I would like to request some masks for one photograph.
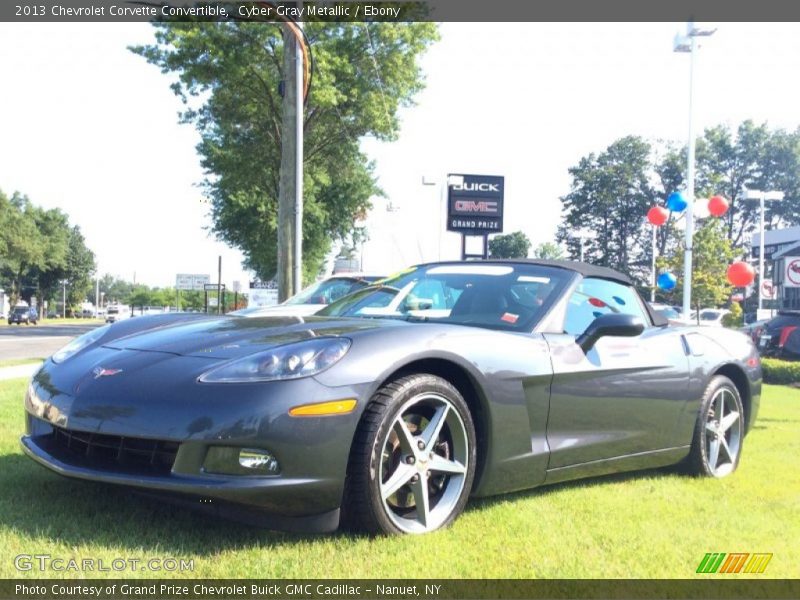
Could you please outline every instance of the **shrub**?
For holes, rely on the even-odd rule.
[[[743,326],[743,312],[739,302],[732,301],[730,307],[730,312],[723,316],[722,323],[725,327],[737,328]]]
[[[786,385],[795,384],[800,384],[800,362],[793,362],[771,358],[763,358],[762,363],[763,379],[764,383],[773,384],[782,384]]]

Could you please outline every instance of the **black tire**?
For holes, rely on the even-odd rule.
[[[467,404],[456,388],[446,380],[430,374],[415,374],[398,379],[377,390],[363,414],[355,435],[350,454],[342,510],[342,524],[350,530],[383,534],[423,533],[448,526],[464,510],[473,482],[476,464],[476,438],[474,426]],[[406,472],[412,472],[410,479],[384,500],[384,493],[393,477],[400,481]],[[446,473],[437,468],[441,464],[456,465],[464,471]],[[427,426],[436,422],[439,414],[443,423],[438,431],[428,433]],[[407,435],[402,441],[397,433],[405,428]],[[425,437],[434,436],[433,440],[425,448]],[[417,498],[421,499],[420,506],[428,505],[422,511],[417,508]],[[405,500],[394,505],[402,495]],[[413,441],[409,450],[409,435]]]
[[[711,379],[704,393],[696,423],[690,453],[684,464],[686,471],[692,475],[719,478],[733,473],[739,465],[744,437],[744,411],[739,391],[730,379],[720,374]],[[720,402],[722,402],[723,410],[722,424],[720,426],[719,411]],[[731,423],[723,432],[722,427],[729,422]],[[734,412],[738,415],[735,419],[731,416]]]

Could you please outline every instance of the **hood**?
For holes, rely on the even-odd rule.
[[[266,350],[272,347],[319,336],[348,336],[364,330],[402,326],[408,323],[397,321],[350,318],[348,319],[316,317],[221,317],[194,322],[173,324],[129,335],[103,343],[104,348],[168,353],[176,355],[223,359],[231,359]]]

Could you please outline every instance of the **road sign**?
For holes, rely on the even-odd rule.
[[[767,300],[775,298],[775,293],[776,291],[772,281],[766,279],[761,285],[761,290],[762,298]]]
[[[176,274],[176,290],[189,290],[202,291],[205,284],[209,283],[210,280],[210,276],[206,274]]]
[[[785,270],[784,273],[784,280],[783,285],[788,288],[789,287],[793,288],[800,287],[800,257],[784,257]]]

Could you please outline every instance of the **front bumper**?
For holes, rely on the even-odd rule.
[[[134,487],[139,491],[167,501],[218,516],[272,529],[301,532],[329,532],[338,529],[340,511],[338,507],[313,514],[284,514],[286,507],[300,504],[313,513],[315,504],[309,500],[326,495],[332,486],[323,480],[287,478],[283,477],[261,478],[149,476],[141,474],[136,475],[110,471],[103,471],[83,465],[78,461],[64,461],[50,454],[39,436],[23,435],[20,441],[25,454],[41,465],[62,476],[96,482]]]
[[[171,383],[165,379],[152,385],[159,365],[150,366],[147,380],[131,376],[94,380],[59,382],[61,370],[48,361],[32,381],[26,396],[27,430],[21,441],[23,451],[36,462],[57,473],[67,477],[126,486],[224,516],[275,529],[302,531],[329,531],[337,528],[351,442],[363,407],[361,386],[327,387],[312,378],[256,385],[197,384],[192,373],[190,383]],[[137,443],[164,444],[176,449],[168,464],[157,470],[135,462],[101,460],[87,445],[67,451],[56,443],[56,431],[107,439],[112,437]],[[275,475],[225,474],[207,471],[206,459],[211,447],[231,449],[254,448],[271,452],[281,466]],[[346,397],[359,399],[357,410],[345,416],[290,418],[288,409],[299,404],[339,399]],[[207,369],[207,362],[177,357],[183,370]]]

